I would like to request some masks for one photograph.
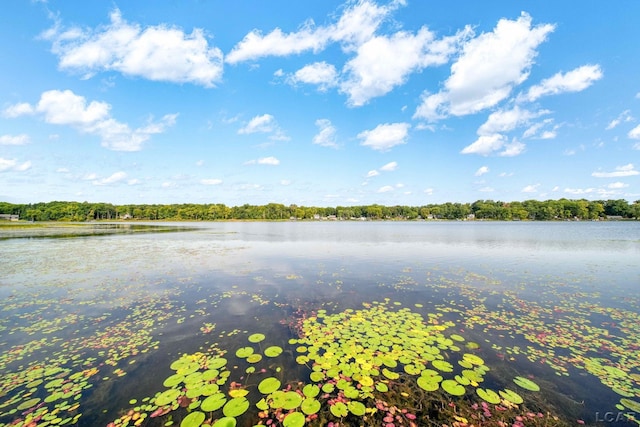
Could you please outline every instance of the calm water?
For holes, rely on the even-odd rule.
[[[130,410],[144,419],[137,425],[164,425],[169,420],[178,425],[207,395],[179,399],[183,407],[151,418],[158,393],[172,387],[162,383],[176,371],[169,367],[183,355],[225,355],[229,378],[219,386],[227,394],[232,381],[249,390],[250,410],[236,418],[239,425],[255,425],[259,419],[254,405],[261,397],[255,383],[275,372],[284,385],[297,380],[308,383],[311,363],[296,362],[297,349],[302,320],[322,309],[329,316],[360,309],[365,318],[377,303],[389,317],[403,309],[421,316],[425,324],[447,325],[446,336],[454,334],[465,340],[457,346],[441,348],[442,359],[456,362],[465,351],[479,355],[490,370],[480,385],[467,384],[464,397],[439,393],[454,404],[479,402],[475,387],[499,390],[512,389],[524,396],[523,406],[534,412],[552,411],[569,424],[630,425],[621,414],[633,415],[640,398],[640,222],[503,223],[499,222],[323,222],[233,223],[188,224],[196,230],[169,233],[99,236],[64,239],[11,239],[0,241],[0,293],[2,312],[0,319],[0,425],[35,419],[38,425],[127,425],[122,417]],[[264,346],[277,345],[285,351],[277,359],[252,362],[235,354],[253,333],[265,334]],[[516,375],[532,379],[542,389],[535,393],[512,383]],[[358,425],[352,416],[342,419],[342,425]],[[411,418],[404,418],[395,425],[409,425]],[[478,343],[479,349],[465,347],[468,342]],[[460,372],[442,373],[446,379]],[[252,365],[258,372],[245,373]]]

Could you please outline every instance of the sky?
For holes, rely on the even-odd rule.
[[[640,2],[564,1],[390,0],[333,1],[250,0],[226,1],[11,0],[0,5],[0,201],[31,203],[58,200],[122,204],[221,203],[228,205],[277,203],[308,206],[393,205],[423,206],[430,203],[567,199],[640,199],[640,45],[637,34]]]

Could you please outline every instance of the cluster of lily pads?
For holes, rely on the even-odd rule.
[[[485,416],[492,408],[502,412],[502,419],[514,421],[527,393],[539,391],[540,387],[529,378],[517,375],[509,386],[498,388],[482,386],[490,371],[481,356],[474,352],[479,347],[457,333],[446,333],[455,324],[442,321],[439,315],[430,315],[427,320],[407,308],[393,307],[387,301],[370,303],[360,310],[349,309],[333,314],[321,309],[310,315],[297,318],[290,324],[295,336],[288,341],[290,348],[263,344],[267,337],[261,333],[249,334],[246,344],[228,352],[215,345],[206,351],[182,355],[169,366],[173,372],[162,382],[166,389],[146,398],[111,423],[109,427],[137,426],[155,419],[158,425],[170,426],[179,422],[181,427],[215,426],[234,427],[237,423],[291,427],[330,425],[337,426],[355,425],[416,426],[442,419],[436,404],[462,404],[459,408],[483,405]],[[295,357],[295,364],[306,368],[308,378],[287,378],[292,361],[282,357]],[[548,415],[540,413],[540,417],[548,423]]]

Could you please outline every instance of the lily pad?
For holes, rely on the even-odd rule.
[[[282,407],[283,409],[288,410],[294,409],[300,406],[303,400],[303,397],[295,391],[289,391],[284,393],[284,401]]]
[[[465,387],[460,384],[454,380],[449,379],[447,380],[442,381],[441,386],[446,392],[452,395],[457,396],[461,396],[465,394]]]
[[[242,358],[246,358],[254,353],[254,351],[253,347],[247,346],[246,347],[242,347],[238,349],[235,353],[237,357]]]
[[[180,424],[180,427],[200,427],[204,421],[206,417],[204,413],[199,411],[197,411],[189,414],[184,418]]]
[[[514,383],[523,388],[530,391],[540,391],[540,387],[534,382],[529,379],[524,377],[519,376],[514,378]]]
[[[156,397],[155,404],[158,406],[163,406],[174,403],[178,398],[181,394],[181,391],[177,389],[170,389],[163,392]]]
[[[312,398],[316,397],[320,392],[320,388],[316,385],[312,384],[306,384],[303,389],[303,393],[305,397]]]
[[[264,378],[258,385],[258,390],[263,394],[269,394],[279,389],[281,385],[281,381],[274,377]]]
[[[264,355],[268,357],[276,357],[280,355],[283,351],[282,347],[276,346],[269,346],[271,347],[267,347],[264,351]]]
[[[348,410],[353,414],[357,416],[362,416],[365,414],[366,410],[366,406],[362,403],[358,401],[349,401],[347,405]]]
[[[264,334],[260,333],[254,333],[248,337],[248,341],[252,343],[258,343],[264,340],[266,337]]]
[[[36,397],[23,401],[17,408],[20,412],[21,411],[25,410],[37,405],[41,400],[40,398]]]
[[[417,380],[417,385],[421,388],[426,391],[435,391],[439,389],[440,388],[440,384],[439,380],[435,381],[434,381],[433,377],[420,376]]]
[[[215,423],[211,426],[214,427],[235,427],[237,423],[237,422],[236,418],[232,417],[223,417],[214,422]]]
[[[200,409],[206,412],[211,412],[220,409],[225,404],[227,400],[226,396],[222,393],[217,393],[210,396],[205,399],[200,405]]]
[[[287,415],[286,415],[283,421],[283,426],[286,427],[302,427],[305,423],[305,415],[299,412],[293,412]]]
[[[223,414],[228,417],[236,417],[241,415],[246,412],[250,405],[250,402],[244,397],[237,397],[239,398],[234,398],[230,400],[224,405],[223,410]]]
[[[307,398],[302,401],[302,402],[300,406],[302,411],[306,414],[309,415],[316,413],[321,409],[321,402],[314,398]]]
[[[246,359],[248,363],[256,363],[262,360],[262,355],[257,353],[256,353],[249,355]]]
[[[506,400],[517,405],[522,404],[524,400],[523,399],[520,395],[513,391],[509,389],[507,389],[499,391],[500,396]]]
[[[330,406],[330,412],[335,416],[341,418],[347,416],[348,412],[348,408],[345,404],[341,402],[338,402]]]
[[[489,389],[485,389],[479,388],[475,390],[479,397],[488,403],[495,404],[499,404],[501,400],[500,396],[494,391]]]
[[[453,370],[453,365],[450,363],[446,361],[442,360],[435,360],[431,363],[435,368],[443,372],[452,372]]]
[[[627,398],[623,398],[619,400],[625,407],[633,411],[640,413],[640,402],[635,401]]]

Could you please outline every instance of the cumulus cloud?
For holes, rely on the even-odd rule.
[[[531,185],[528,185],[524,187],[521,191],[524,193],[534,193],[538,192],[538,187],[541,185],[539,184],[535,184]]]
[[[534,101],[543,96],[551,95],[555,95],[568,92],[578,92],[584,90],[603,77],[603,73],[599,65],[584,65],[566,73],[558,73],[551,77],[542,81],[539,85],[531,87],[523,97],[519,97],[520,100]]]
[[[501,110],[491,113],[485,123],[481,125],[477,132],[480,135],[491,135],[495,133],[502,133],[511,131],[524,125],[528,124],[531,120],[550,113],[550,110],[541,110],[534,112],[516,106],[509,110]]]
[[[94,29],[82,29],[78,28],[62,29],[59,23],[41,35],[46,39],[52,41],[52,52],[59,56],[59,68],[82,73],[87,79],[99,71],[116,71],[129,76],[140,77],[151,80],[178,83],[191,83],[210,88],[221,79],[223,72],[223,54],[219,48],[210,46],[205,34],[202,29],[195,29],[188,35],[179,28],[163,25],[142,27],[138,24],[126,22],[117,8],[110,15],[110,24],[99,26]]]
[[[341,42],[347,52],[371,37],[382,22],[396,6],[393,2],[386,6],[380,6],[371,1],[364,0],[347,7],[336,23],[325,26],[316,26],[314,22],[310,20],[304,23],[297,31],[286,33],[277,28],[266,34],[257,29],[251,30],[225,57],[226,62],[233,64],[269,56],[286,56],[311,51],[317,53],[325,49],[330,42]]]
[[[371,170],[367,173],[366,178],[371,178],[380,175],[380,173],[376,170]]]
[[[491,135],[482,135],[474,142],[468,146],[464,148],[461,152],[463,154],[473,154],[488,155],[495,151],[499,150],[503,147],[507,140],[505,136],[501,134],[493,134]]]
[[[408,123],[385,123],[387,124],[382,124],[371,130],[367,130],[359,133],[357,137],[362,140],[361,145],[366,146],[378,151],[387,151],[396,145],[405,144],[410,126]]]
[[[398,163],[394,161],[393,161],[383,165],[380,169],[381,171],[385,171],[389,172],[390,171],[394,171],[397,169]]]
[[[122,171],[118,171],[107,177],[100,180],[94,180],[92,183],[95,185],[107,185],[116,183],[120,182],[126,178],[127,174],[126,173]]]
[[[389,185],[385,185],[387,186],[380,187],[377,191],[377,193],[384,193],[389,192],[394,190],[394,187]]]
[[[271,156],[270,157],[266,157],[252,160],[245,162],[245,165],[257,164],[262,165],[270,165],[275,166],[280,164],[280,160],[275,157]]]
[[[200,183],[204,185],[219,185],[223,183],[223,180],[219,179],[203,179],[199,181],[201,182]]]
[[[421,105],[417,109],[413,117],[435,121],[452,115],[461,116],[471,114],[492,107],[509,96],[513,88],[526,80],[537,53],[537,48],[554,29],[554,25],[546,24],[532,26],[532,18],[525,12],[516,20],[501,19],[492,32],[485,33],[464,43],[460,57],[451,67],[451,75],[445,82],[443,91],[435,94],[424,93]]]
[[[476,171],[474,175],[477,176],[481,176],[489,172],[489,170],[488,166],[482,166]]]
[[[631,115],[630,110],[625,110],[615,119],[613,120],[607,125],[606,130],[610,130],[613,129],[623,122],[629,122],[634,120],[634,119]],[[640,135],[640,129],[639,131],[639,137]]]
[[[18,135],[0,135],[0,145],[24,145],[30,142],[29,136],[25,134]]]
[[[279,127],[274,117],[270,114],[263,114],[252,118],[246,125],[238,130],[238,134],[242,134],[265,133],[270,134],[269,138],[273,140],[287,140],[289,139]]]
[[[330,120],[326,119],[319,119],[315,121],[315,125],[319,128],[319,132],[313,137],[313,143],[321,146],[337,148],[338,146],[336,140],[336,128],[332,124]]]
[[[294,85],[298,83],[310,84],[317,85],[320,91],[325,91],[329,88],[337,85],[338,72],[334,66],[323,61],[306,65],[302,68],[296,71],[287,81]]]
[[[617,166],[613,172],[605,172],[597,171],[592,173],[592,177],[602,178],[625,177],[639,175],[640,172],[634,169],[634,165],[630,163],[622,166]]]
[[[607,188],[612,189],[620,189],[628,187],[630,185],[620,182],[616,182],[607,185]]]
[[[628,133],[628,137],[632,139],[640,139],[640,125],[639,125],[635,127]]]
[[[9,118],[14,118],[20,116],[34,113],[33,108],[29,103],[19,103],[8,107],[3,111],[2,116]]]
[[[167,114],[159,121],[149,121],[146,125],[133,130],[125,123],[119,122],[110,116],[111,107],[108,103],[96,101],[87,102],[86,98],[76,94],[69,90],[51,90],[42,93],[39,101],[36,106],[23,107],[19,109],[26,114],[36,113],[42,116],[47,123],[59,125],[69,125],[84,133],[100,136],[102,146],[108,149],[116,151],[140,151],[143,145],[152,135],[165,132],[167,128],[174,125],[178,114]],[[9,107],[13,112],[17,111]]]
[[[0,172],[12,171],[21,172],[25,171],[31,168],[32,164],[30,160],[22,163],[20,163],[15,159],[6,159],[0,157]]]
[[[341,85],[340,90],[348,95],[348,104],[354,106],[360,106],[365,104],[372,98],[384,95],[397,86],[404,84],[411,73],[417,72],[427,67],[444,64],[457,49],[458,45],[471,31],[468,27],[454,36],[435,41],[435,35],[423,26],[416,34],[404,31],[400,31],[388,36],[375,36],[358,46],[356,56],[347,62],[342,72],[347,76]]]

